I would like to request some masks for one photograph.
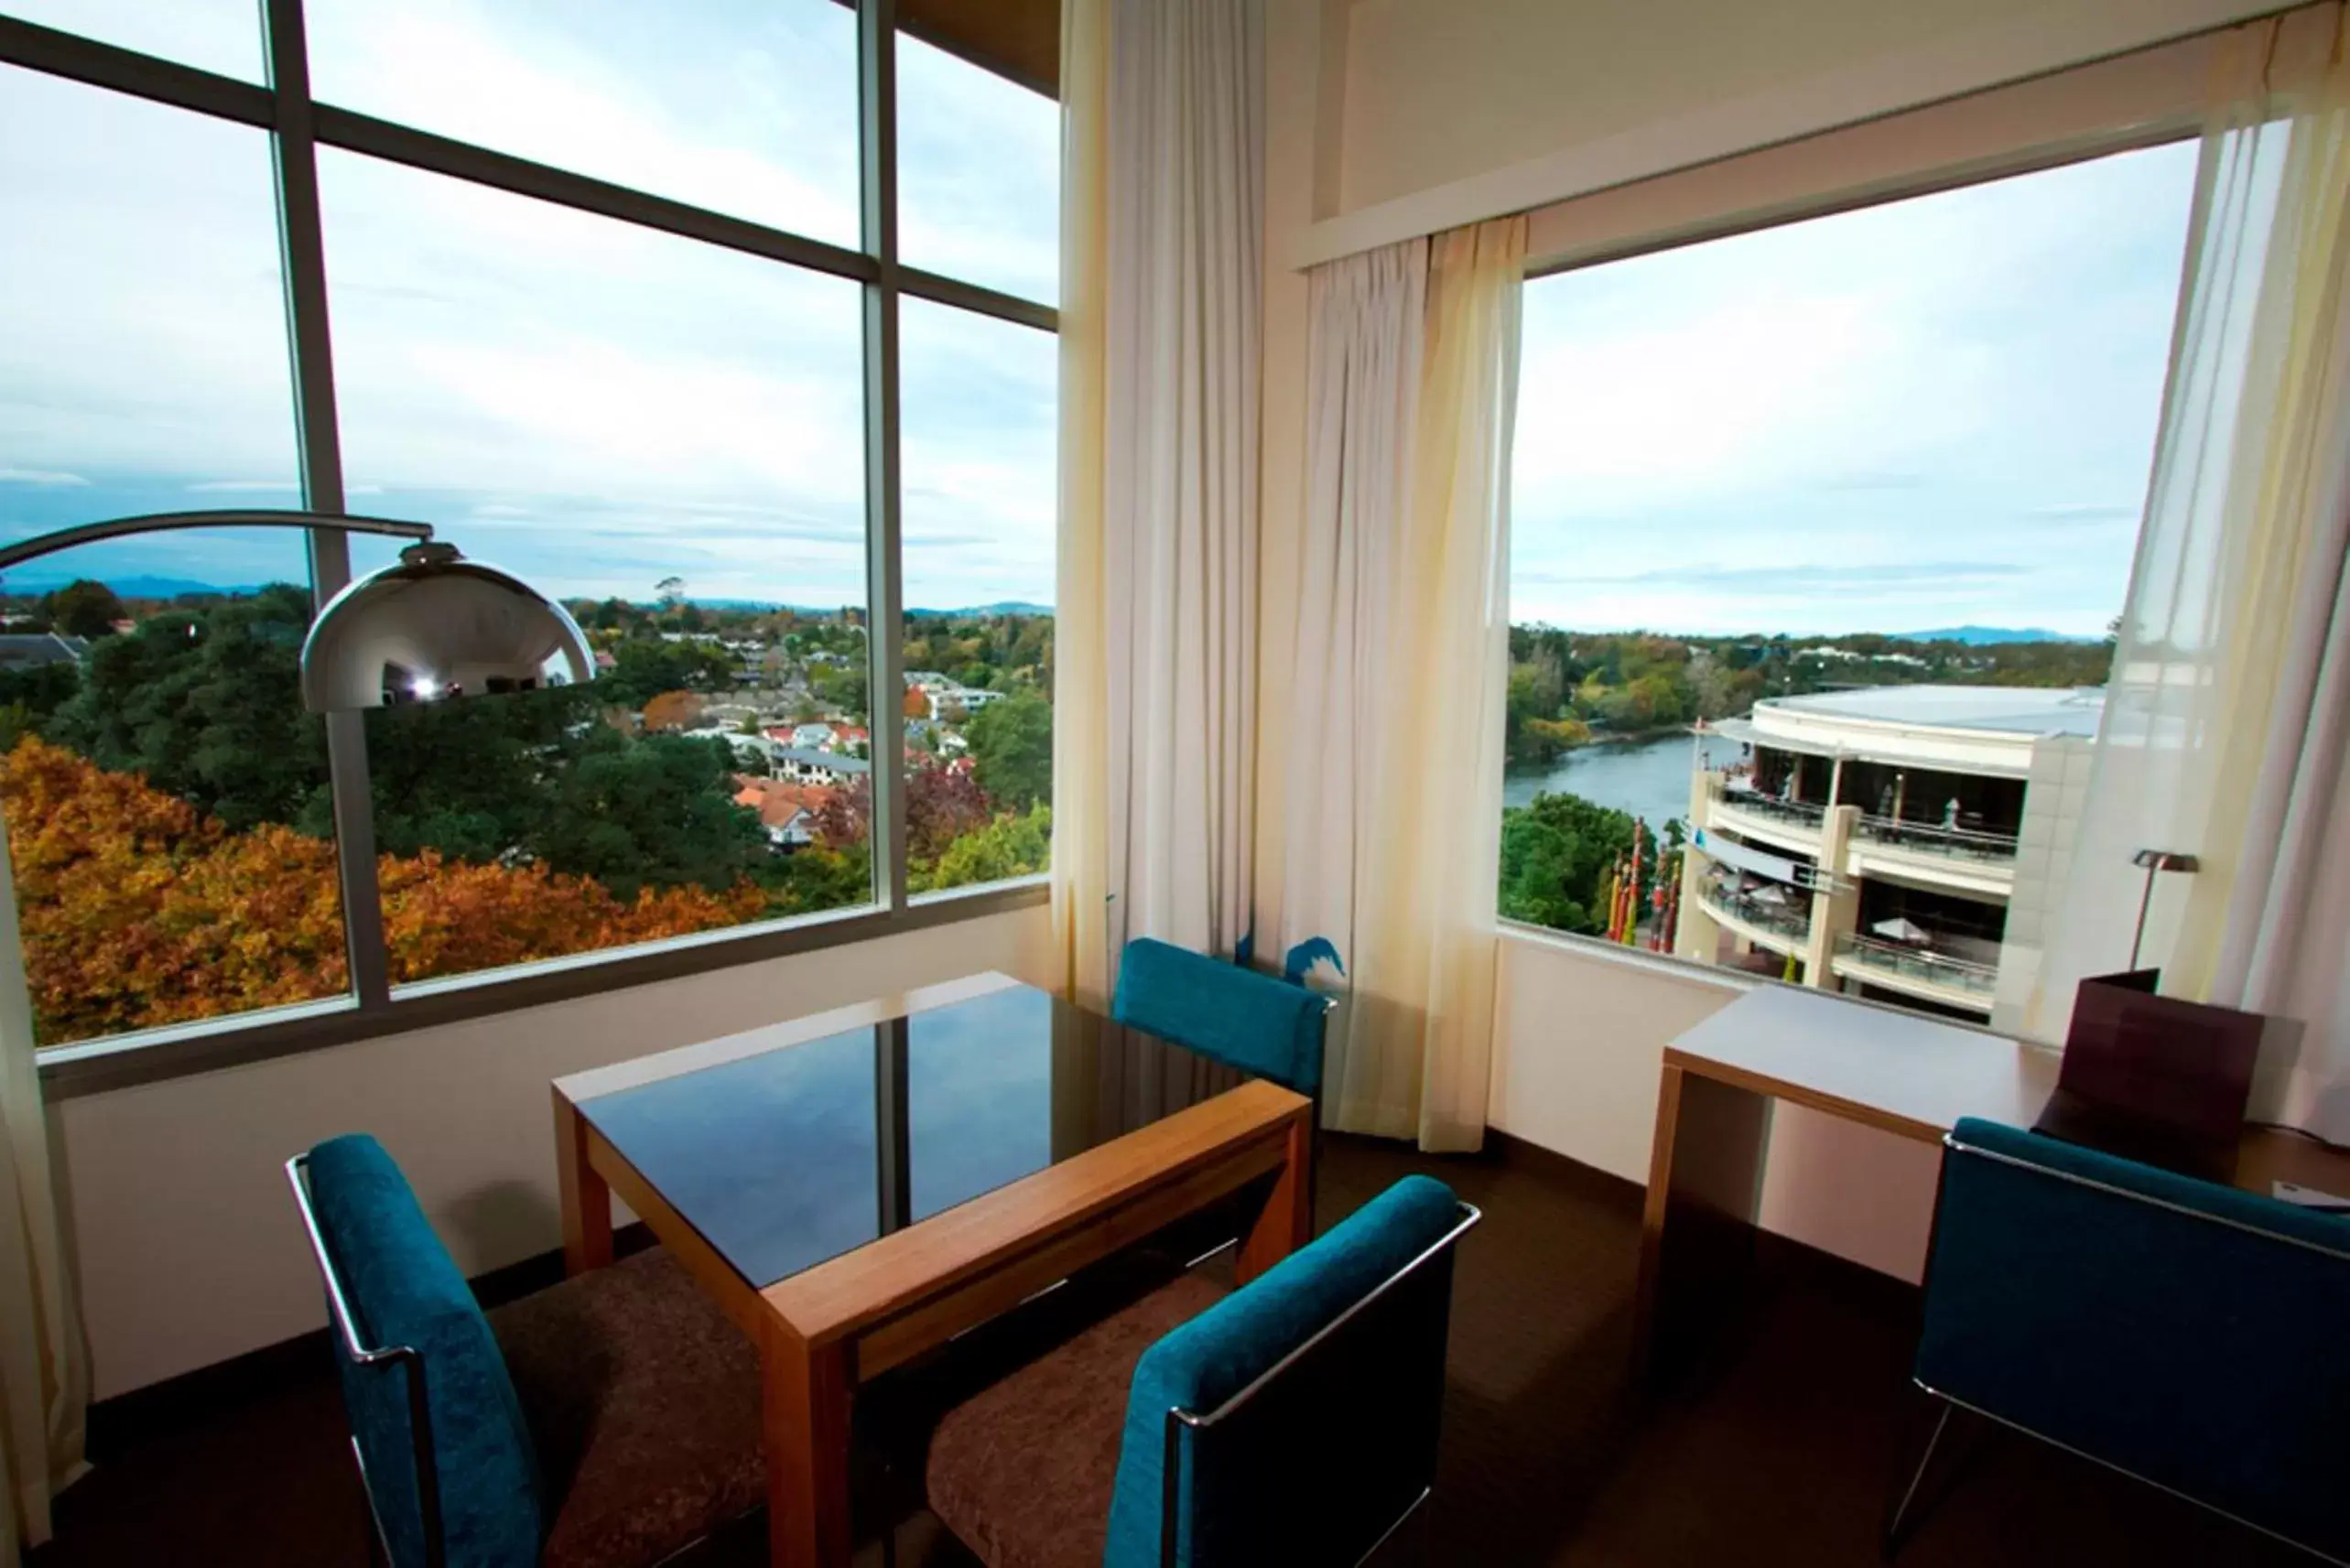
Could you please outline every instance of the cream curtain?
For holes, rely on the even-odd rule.
[[[2341,588],[2345,536],[2345,351],[2342,290],[2350,255],[2345,200],[2350,187],[2350,109],[2335,17],[2313,49],[2298,49],[2314,18],[2301,16],[2237,31],[2204,137],[2194,213],[2157,458],[2078,841],[2028,1021],[2036,1033],[2061,1034],[2078,979],[2128,963],[2143,876],[2130,860],[2142,848],[2193,853],[2201,870],[2162,877],[2146,934],[2143,961],[2163,967],[2168,994],[2302,1011],[2311,1027],[2303,1065],[2340,1085],[2344,1022],[2337,974],[2349,933],[2324,857],[2344,854],[2337,817],[2344,739]],[[2301,1095],[2305,1113],[2319,1090],[2312,1079]]]
[[[0,1568],[16,1568],[22,1549],[49,1538],[51,1496],[83,1471],[83,1423],[89,1391],[86,1350],[67,1266],[34,1053],[31,1019],[12,881],[0,874]],[[6,865],[5,825],[0,825],[0,871]]]
[[[1485,1125],[1498,944],[1495,912],[1507,649],[1507,489],[1525,234],[1523,219],[1504,219],[1328,264],[1312,275],[1307,490],[1294,649],[1281,945],[1327,936],[1348,966],[1325,1078],[1328,1121],[1344,1130],[1413,1138],[1431,1151],[1478,1148]]]
[[[1099,1001],[1114,984],[1115,956],[1129,936],[1150,934],[1201,951],[1230,952],[1249,931],[1255,728],[1259,305],[1262,276],[1262,28],[1258,0],[1072,0],[1064,8],[1063,473],[1056,664],[1055,916],[1073,993]]]
[[[2234,134],[2269,140],[2278,168],[2274,222],[2261,291],[2283,334],[2269,436],[2262,448],[2256,510],[2279,518],[2294,548],[2278,548],[2263,588],[2283,612],[2261,630],[2256,660],[2273,668],[2264,715],[2243,690],[2236,697],[2253,710],[2241,730],[2252,758],[2241,787],[2225,791],[2214,827],[2230,886],[2215,884],[2190,906],[2184,942],[2195,964],[2210,964],[2209,1000],[2293,1019],[2300,1031],[2257,1113],[2304,1127],[2334,1141],[2350,1141],[2350,838],[2345,762],[2350,752],[2350,319],[2344,296],[2350,276],[2350,75],[2337,37],[2333,58],[2313,81],[2272,100],[2280,118]]]

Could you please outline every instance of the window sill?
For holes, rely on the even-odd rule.
[[[1581,935],[1562,932],[1503,918],[1496,922],[1502,936],[1531,947],[1558,951],[1577,958],[1618,965],[1678,982],[1738,994],[1761,988],[1781,988],[1824,997],[1847,1005],[1896,1013],[1911,1019],[1927,1015],[1892,1002],[1796,984],[1767,975],[1738,972],[1692,960],[1633,948]],[[1995,1030],[1987,1022],[1932,1015],[1933,1022],[2042,1049],[2055,1049],[2050,1043]]]
[[[55,1102],[423,1028],[502,1013],[1037,906],[1049,899],[1049,876],[1042,874],[989,886],[933,893],[897,910],[863,909],[727,933],[705,934],[600,954],[580,955],[522,968],[404,985],[383,1007],[366,1010],[346,996],[218,1020],[168,1026],[41,1050],[37,1055],[45,1098]]]

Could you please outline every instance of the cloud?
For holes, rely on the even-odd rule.
[[[86,487],[92,482],[81,475],[69,471],[13,467],[0,467],[0,483],[16,484],[44,488],[67,488]]]
[[[341,442],[350,495],[393,494],[375,510],[432,522],[555,592],[634,593],[677,568],[701,592],[837,602],[862,600],[866,568],[861,304],[855,283],[330,149],[321,153]],[[76,470],[99,489],[12,502],[27,526],[173,507],[177,495],[221,496],[212,505],[288,505],[298,492],[273,195],[260,132],[28,71],[0,98],[0,231],[43,233],[43,246],[0,250],[0,442],[22,470],[0,470],[0,485]],[[489,0],[412,0],[398,6],[315,6],[311,69],[322,96],[370,114],[855,246],[858,152],[853,9],[766,0],[707,0],[686,14],[621,0],[583,0],[537,15]],[[1053,593],[1056,355],[1050,333],[909,300],[904,330],[906,590],[1042,600]],[[1055,291],[1059,113],[1051,102],[909,39],[900,49],[900,240],[911,264],[1048,300]],[[185,540],[227,582],[261,580],[234,539]],[[106,568],[142,571],[174,546],[140,540]],[[184,58],[151,27],[123,40]],[[362,538],[351,547],[363,567],[396,546]],[[174,557],[174,575],[213,576],[210,568]]]

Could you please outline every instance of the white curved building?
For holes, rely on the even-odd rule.
[[[1741,743],[1738,762],[1695,771],[1676,953],[1694,959],[1764,970],[1811,985],[1996,1022],[2020,1010],[2031,983],[2052,889],[2062,884],[2086,789],[2089,754],[2102,710],[2103,690],[1955,686],[1898,686],[1759,701],[1749,719],[1723,721],[1711,731]]]

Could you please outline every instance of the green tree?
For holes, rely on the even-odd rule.
[[[294,823],[326,788],[324,723],[302,708],[297,660],[310,614],[305,591],[280,583],[205,611],[177,611],[149,618],[127,636],[107,637],[93,644],[78,693],[59,707],[46,732],[108,771],[143,773],[152,784],[219,816],[233,831],[265,821]]]
[[[636,637],[622,642],[614,652],[615,667],[595,684],[608,701],[640,709],[655,696],[674,690],[718,691],[732,684],[733,662],[721,647],[693,642],[671,642],[651,637]]]
[[[1634,820],[1630,815],[1569,794],[1543,792],[1526,806],[1504,808],[1500,851],[1500,908],[1502,916],[1571,932],[1596,934],[1604,930],[1604,882],[1609,868],[1633,846]]]
[[[763,862],[767,851],[755,813],[732,802],[732,748],[724,741],[661,734],[634,740],[597,725],[544,796],[529,841],[536,853],[557,871],[592,876],[622,900],[634,900],[642,887],[693,882],[720,892]]]
[[[77,579],[48,595],[43,606],[54,631],[91,640],[107,636],[126,613],[121,600],[105,584],[91,579]]]
[[[946,850],[926,880],[926,892],[994,881],[1048,870],[1051,814],[1049,806],[1040,806],[1022,815],[1000,815],[986,827],[958,838]]]
[[[1048,699],[1034,691],[1019,691],[987,705],[970,719],[967,734],[980,784],[998,805],[1018,811],[1050,803],[1052,789],[1052,706]]]

